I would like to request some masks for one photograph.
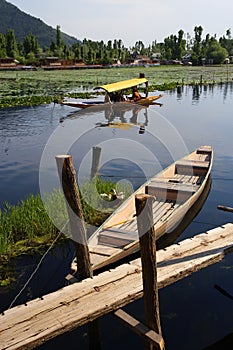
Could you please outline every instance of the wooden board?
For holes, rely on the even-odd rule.
[[[82,282],[71,285],[43,297],[43,299],[38,299],[28,302],[27,306],[24,305],[13,308],[0,315],[0,349],[4,350],[23,349],[31,349],[58,335],[74,329],[103,315],[118,309],[129,303],[142,297],[143,293],[141,259],[136,259],[130,263],[122,265],[113,270],[107,271],[93,278],[86,279]],[[164,250],[157,251],[158,273],[158,281],[160,289],[202,268],[222,260],[226,254],[233,251],[233,224],[229,223],[221,227],[212,230],[171,246]]]

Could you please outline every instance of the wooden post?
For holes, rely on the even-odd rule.
[[[93,151],[92,156],[92,160],[91,175],[90,179],[92,180],[98,173],[100,161],[101,149],[100,147],[93,147],[92,150]]]
[[[219,206],[218,204],[217,209],[229,212],[233,213],[233,208],[231,207],[224,206],[220,205]]]
[[[86,230],[84,223],[83,215],[82,210],[78,186],[76,180],[76,173],[72,161],[72,157],[69,155],[57,155],[56,159],[58,171],[60,178],[61,183],[66,201],[68,214],[69,216],[72,239],[74,243],[75,247],[77,262],[77,274],[79,281],[92,276],[92,272],[91,268],[89,251],[87,243]]]
[[[79,281],[93,276],[90,260],[90,256],[87,241],[86,232],[86,228],[85,228],[79,191],[76,179],[76,173],[72,161],[72,157],[69,155],[57,155],[56,159],[58,171],[60,178],[61,183],[66,201],[70,224],[72,238],[75,248],[77,263],[77,276]],[[98,320],[92,322],[88,325],[88,329],[89,347],[90,350],[100,350],[100,337],[99,333]]]
[[[155,198],[151,196],[146,194],[138,194],[135,198],[136,211],[141,255],[143,275],[144,302],[146,325],[157,333],[161,335],[161,329],[159,311],[158,289],[157,280],[156,246],[156,238],[154,230],[153,221],[153,211],[152,207],[154,199]],[[153,345],[147,342],[144,349],[148,349],[152,350],[160,348]]]

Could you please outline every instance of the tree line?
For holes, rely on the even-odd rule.
[[[56,27],[56,41],[51,42],[50,47],[45,47],[41,48],[35,36],[29,32],[23,41],[16,41],[14,30],[10,29],[4,34],[0,33],[0,58],[9,57],[13,58],[23,64],[32,64],[39,65],[39,58],[43,56],[56,57],[66,60],[71,60],[81,61],[87,64],[95,64],[108,65],[116,62],[127,63],[138,55],[145,55],[151,59],[156,55],[161,60],[169,61],[174,60],[182,60],[186,54],[193,65],[199,65],[203,63],[203,59],[210,60],[215,64],[222,64],[227,57],[233,56],[233,40],[231,36],[231,29],[228,29],[224,35],[218,39],[214,36],[207,35],[203,39],[203,30],[202,26],[194,26],[194,37],[187,33],[185,34],[183,30],[179,30],[178,34],[173,34],[165,38],[163,42],[157,43],[156,39],[147,48],[142,41],[137,41],[133,47],[128,48],[124,46],[122,40],[110,40],[106,43],[103,41],[94,41],[85,39],[70,46],[63,41],[61,33],[60,26]]]

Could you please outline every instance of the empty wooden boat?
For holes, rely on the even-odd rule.
[[[202,146],[187,156],[177,161],[145,183],[124,202],[94,233],[89,239],[88,243],[92,266],[94,270],[102,268],[126,257],[139,250],[139,240],[137,228],[137,219],[135,211],[135,195],[141,193],[147,193],[154,196],[153,213],[154,227],[157,240],[165,234],[172,233],[182,221],[188,211],[192,208],[207,186],[210,175],[213,159],[213,151],[211,146]],[[77,261],[72,262],[72,271],[77,270]]]

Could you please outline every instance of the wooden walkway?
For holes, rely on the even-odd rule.
[[[31,349],[58,335],[74,329],[96,319],[101,316],[114,311],[143,296],[142,274],[141,259],[137,259],[127,264],[124,264],[112,270],[102,273],[97,276],[69,286],[45,296],[41,299],[32,300],[25,305],[12,308],[0,316],[0,349]],[[206,232],[157,252],[158,276],[159,289],[164,287],[201,269],[223,259],[226,254],[233,251],[233,224],[229,223],[221,227]]]

